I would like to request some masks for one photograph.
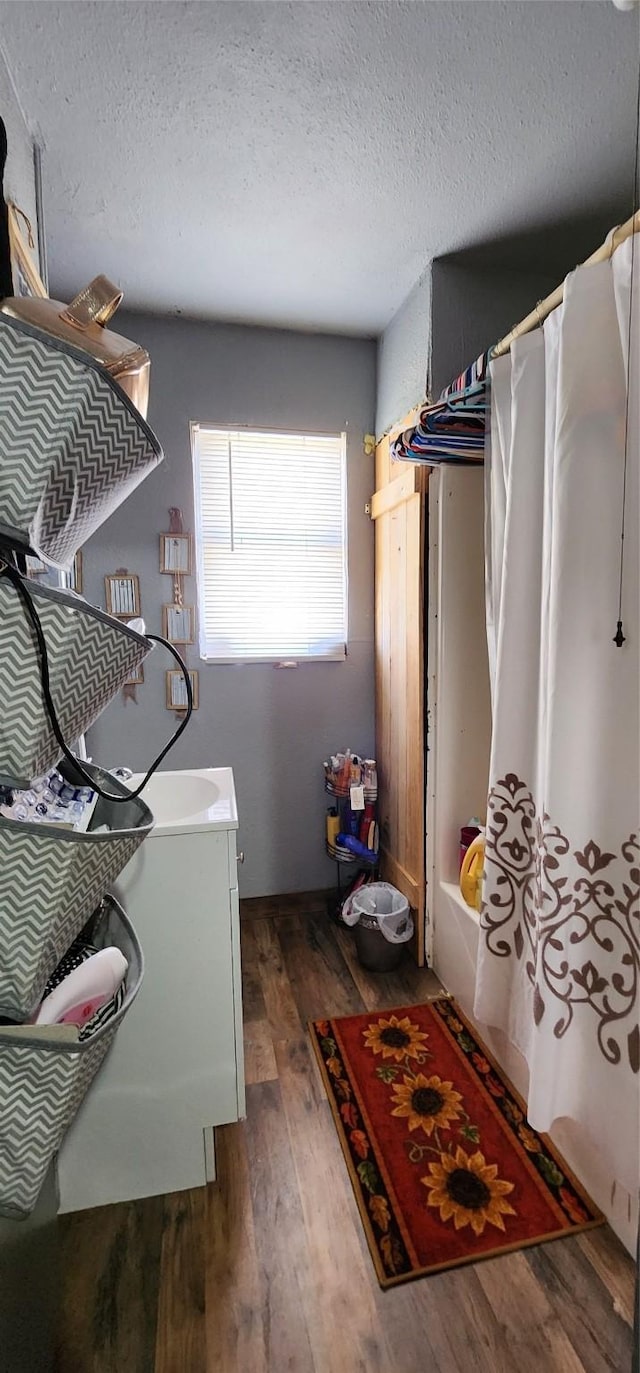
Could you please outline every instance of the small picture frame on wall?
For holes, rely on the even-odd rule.
[[[186,685],[182,672],[178,670],[167,670],[166,675],[166,709],[184,712],[187,708],[187,696]],[[198,670],[189,670],[193,699],[193,709],[198,709],[199,702],[198,675]]]
[[[68,588],[79,595],[82,595],[83,585],[83,556],[82,551],[78,551],[75,555],[70,570],[66,575]]]
[[[25,560],[27,577],[48,579],[48,584],[58,587],[60,583],[59,578],[60,574],[42,561],[36,555],[26,555]],[[63,588],[82,594],[83,579],[82,570],[82,552],[78,551],[75,556],[70,570],[61,574],[64,579]]]
[[[61,575],[58,570],[41,561],[36,555],[25,555],[25,566],[26,576],[31,579],[35,579],[44,585],[55,589],[59,588],[61,584],[60,579]]]
[[[25,560],[27,577],[32,578],[38,578],[46,575],[50,570],[47,565],[34,555],[26,555]]]
[[[192,575],[193,557],[193,551],[192,536],[187,533],[174,533],[168,532],[160,535],[160,569],[161,573],[177,576],[188,576]]]
[[[175,604],[165,605],[163,607],[163,635],[170,642],[177,644],[193,644],[195,636],[195,622],[194,607]]]
[[[9,243],[14,296],[19,297],[35,297],[46,298],[48,293],[39,273],[34,257],[36,250],[33,231],[29,218],[14,204],[9,202],[7,208],[8,214]]]
[[[133,669],[130,675],[126,679],[124,686],[133,686],[142,685],[144,682],[144,668],[142,663],[137,668]]]
[[[121,573],[105,576],[106,607],[109,614],[117,618],[128,619],[135,618],[140,615],[140,594],[139,579],[137,575]]]

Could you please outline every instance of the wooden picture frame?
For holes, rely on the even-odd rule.
[[[164,604],[162,608],[163,620],[163,635],[170,642],[176,644],[191,644],[195,642],[195,607],[188,605],[174,604]]]
[[[49,573],[51,569],[35,555],[28,554],[25,556],[26,576],[30,579],[37,579]]]
[[[140,590],[139,579],[137,575],[123,572],[105,576],[105,584],[106,606],[108,613],[119,619],[129,620],[140,616]]]
[[[69,572],[59,572],[34,555],[29,554],[25,555],[26,575],[29,579],[48,579],[48,585],[74,591],[81,596],[83,587],[83,573],[82,552],[78,551],[75,556]],[[65,578],[61,584],[60,577]]]
[[[193,541],[191,533],[177,533],[168,532],[160,534],[160,573],[176,576],[191,576],[193,569]]]
[[[186,689],[182,672],[177,669],[167,671],[165,675],[166,679],[166,708],[179,712],[187,711],[186,698]],[[199,696],[198,671],[189,669],[189,675],[191,680],[193,699],[193,710],[198,709],[199,703]]]
[[[31,222],[13,202],[7,204],[8,216],[9,242],[14,296],[47,298],[48,294],[34,259],[35,247]]]
[[[61,589],[65,590],[67,586],[65,578],[67,574],[61,573],[58,569],[47,564],[36,556],[28,553],[25,557],[25,574],[27,578],[36,581],[42,585],[56,590]]]
[[[126,679],[123,685],[126,686],[133,686],[142,685],[144,682],[144,667],[142,663],[137,666],[137,668],[133,669],[130,675]]]
[[[68,588],[79,595],[81,595],[83,590],[83,555],[81,550],[75,554],[71,568],[66,575],[68,579]]]

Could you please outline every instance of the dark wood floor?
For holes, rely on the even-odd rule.
[[[65,1289],[59,1373],[366,1373],[611,1373],[630,1373],[634,1269],[631,1260],[607,1228],[414,1282],[384,1293],[378,1287],[328,1107],[305,1031],[307,1019],[416,1003],[437,988],[432,975],[406,963],[398,973],[382,979],[366,974],[356,962],[350,933],[329,924],[322,899],[272,899],[246,905],[243,922],[248,1121],[217,1132],[218,1182],[206,1189],[86,1212],[63,1218]]]

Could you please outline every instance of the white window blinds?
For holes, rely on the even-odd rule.
[[[344,435],[310,435],[221,429],[192,425],[200,627],[201,657],[215,661],[305,659],[334,659],[345,656],[347,635],[346,542],[346,471]]]

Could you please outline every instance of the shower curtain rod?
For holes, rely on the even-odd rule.
[[[555,308],[563,302],[564,294],[564,282],[549,295],[537,304],[531,312],[493,347],[491,354],[492,358],[500,357],[509,351],[514,341],[542,324],[544,320]],[[616,249],[628,238],[640,231],[640,209],[623,224],[614,229],[605,242],[581,265],[591,265],[608,260]]]

